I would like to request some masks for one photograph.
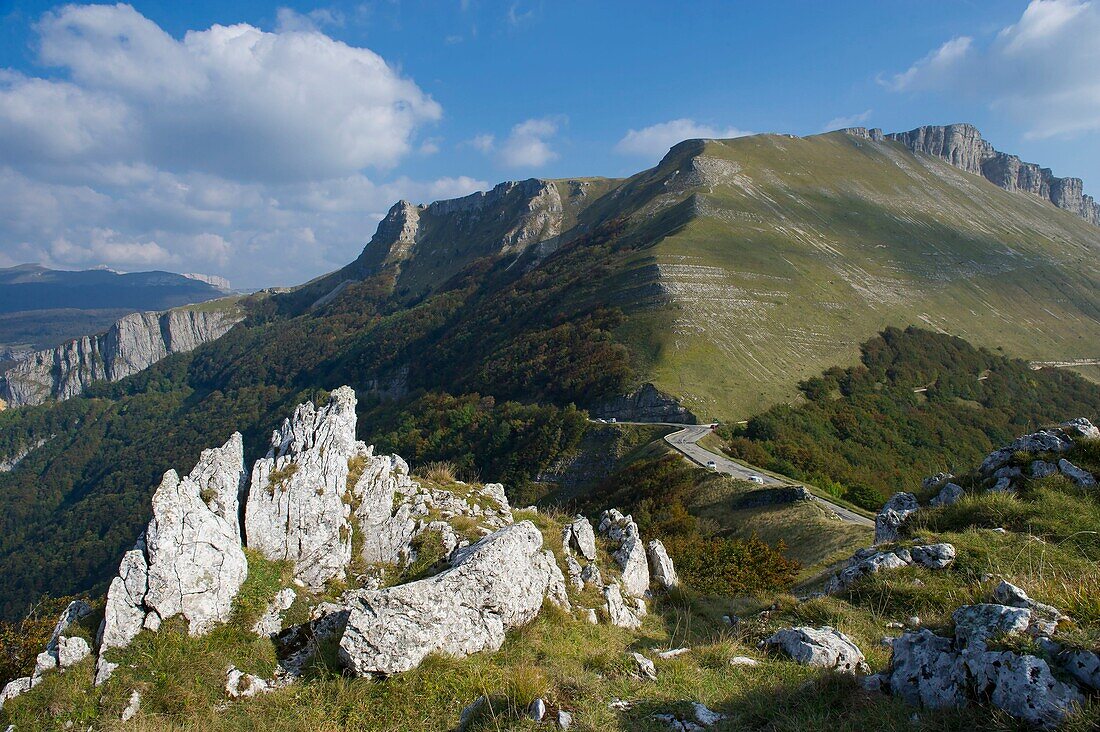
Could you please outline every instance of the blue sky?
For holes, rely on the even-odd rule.
[[[463,194],[503,180],[535,176],[628,175],[654,163],[668,146],[682,137],[781,132],[804,135],[851,123],[903,131],[919,125],[971,121],[999,148],[1085,180],[1087,192],[1100,190],[1100,8],[1086,2],[817,2],[757,3],[397,1],[317,4],[207,1],[91,6],[0,0],[0,266],[31,260],[68,268],[106,265],[127,270],[157,268],[214,273],[247,287],[298,283],[355,257],[390,204],[399,197],[420,201]]]

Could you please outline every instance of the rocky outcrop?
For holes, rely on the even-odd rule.
[[[622,571],[621,579],[622,589],[627,595],[640,597],[649,591],[650,575],[645,546],[642,541],[637,525],[630,515],[625,516],[615,508],[603,512],[599,526],[599,531],[615,548],[612,556]]]
[[[1008,444],[990,453],[983,461],[978,469],[978,477],[989,490],[1000,492],[1015,492],[1024,478],[1026,469],[1031,478],[1038,479],[1060,473],[1081,487],[1090,488],[1096,485],[1095,478],[1060,455],[1071,451],[1078,441],[1100,439],[1100,430],[1087,419],[1082,417],[1020,437]],[[1021,455],[1028,456],[1022,467],[1014,464]],[[1051,455],[1050,460],[1031,459],[1037,455]]]
[[[673,562],[663,544],[659,539],[653,539],[646,546],[646,552],[652,572],[653,579],[662,587],[668,589],[679,585],[679,580]]]
[[[851,639],[841,632],[829,626],[818,628],[802,626],[778,631],[763,642],[763,646],[777,649],[800,664],[835,670],[852,674],[866,670],[866,662],[863,654]]]
[[[0,692],[0,710],[5,702],[30,690],[40,683],[45,673],[55,671],[63,672],[91,655],[91,647],[84,638],[70,633],[73,629],[74,625],[92,613],[92,608],[82,600],[76,600],[69,603],[60,615],[44,650],[36,656],[35,668],[30,676],[17,678],[7,683]]]
[[[242,549],[238,523],[238,493],[245,475],[241,434],[234,434],[222,448],[204,450],[192,472],[181,480],[174,470],[168,470],[152,499],[152,520],[132,551],[127,552],[108,591],[104,618],[99,632],[100,660],[96,681],[100,683],[112,674],[113,665],[104,655],[109,649],[127,646],[144,627],[156,631],[162,620],[182,614],[192,635],[207,633],[215,624],[228,621],[233,601],[248,573],[247,562]]]
[[[551,552],[543,548],[543,536],[530,521],[522,521],[493,533],[476,544],[456,552],[451,568],[433,577],[390,588],[356,593],[351,600],[347,626],[340,642],[340,657],[347,667],[359,675],[396,673],[416,667],[424,657],[435,651],[459,657],[482,651],[499,649],[508,629],[527,623],[535,617],[547,597],[562,602],[565,597],[564,580]]]
[[[891,642],[892,656],[889,669],[873,678],[879,687],[911,703],[931,708],[959,708],[974,700],[992,705],[1032,725],[1047,728],[1055,726],[1083,700],[1082,692],[1067,678],[1072,677],[1088,686],[1091,679],[1092,655],[1089,651],[1066,651],[1048,637],[1056,626],[1042,622],[1042,618],[1063,617],[1057,609],[1031,600],[1023,590],[1003,581],[995,592],[995,598],[1014,604],[983,603],[961,607],[954,612],[955,633],[953,638],[940,637],[925,629],[905,634]],[[1047,660],[1034,655],[989,649],[992,640],[1024,633],[1032,635],[1068,676],[1059,680]]]
[[[73,340],[51,349],[36,352],[0,375],[0,398],[10,407],[40,404],[50,399],[66,399],[82,393],[87,386],[96,381],[118,381],[141,371],[171,354],[190,351],[221,336],[244,317],[237,309],[215,310],[177,309],[161,313],[134,313],[119,320],[104,333]]]
[[[946,568],[954,561],[956,554],[954,546],[947,543],[937,543],[898,548],[888,551],[878,551],[874,548],[862,549],[856,552],[843,568],[833,575],[825,586],[825,592],[830,594],[842,591],[863,577],[886,570],[899,569],[910,566],[917,566],[937,570]]]
[[[967,124],[953,124],[944,126],[925,126],[906,132],[883,135],[880,130],[863,131],[868,139],[883,139],[901,143],[914,152],[934,156],[975,175],[979,175],[1005,190],[1026,193],[1039,197],[1094,224],[1100,225],[1100,205],[1090,196],[1084,194],[1081,178],[1056,178],[1049,168],[1043,168],[1036,164],[1024,162],[1017,156],[997,151],[974,126]]]
[[[10,456],[0,459],[0,473],[9,472],[13,470],[29,455],[35,450],[45,445],[52,438],[42,438],[18,450]]]
[[[919,510],[919,505],[915,496],[911,493],[899,492],[894,495],[883,507],[877,515],[875,521],[875,528],[874,543],[877,544],[886,542],[895,541],[899,538],[899,530],[909,516]]]
[[[366,446],[355,440],[355,394],[348,386],[331,392],[328,404],[319,408],[308,402],[297,407],[295,411],[272,436],[267,457],[257,460],[253,468],[245,512],[245,536],[247,545],[274,561],[288,560],[294,564],[296,580],[311,589],[320,589],[330,580],[344,578],[351,555],[350,501],[345,500],[350,461],[367,453]]]
[[[699,420],[689,409],[681,405],[675,397],[659,390],[652,383],[646,383],[631,393],[617,397],[609,401],[591,408],[590,412],[594,418],[605,419],[612,419],[623,422],[665,422],[683,424],[698,424]]]

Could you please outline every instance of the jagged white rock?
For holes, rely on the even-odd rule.
[[[563,548],[568,554],[575,550],[588,561],[592,562],[596,560],[596,551],[595,534],[592,526],[588,519],[581,515],[577,515],[574,519],[563,528]]]
[[[640,678],[644,679],[657,680],[657,675],[656,668],[652,660],[637,652],[630,653],[636,665],[636,673]]]
[[[1058,461],[1058,470],[1080,488],[1095,488],[1097,485],[1097,480],[1090,472],[1075,465],[1067,459],[1063,458]]]
[[[679,580],[672,560],[662,542],[656,538],[647,543],[647,554],[653,577],[659,585],[667,589],[678,586]]]
[[[934,507],[938,507],[951,505],[957,502],[965,493],[964,489],[956,483],[948,482],[940,491],[936,496],[931,499],[930,504]]]
[[[351,556],[351,527],[348,520],[350,508],[344,501],[350,460],[364,453],[367,447],[355,440],[356,398],[352,388],[344,386],[332,392],[328,404],[319,408],[308,402],[298,406],[295,411],[272,436],[270,448],[266,457],[256,461],[252,473],[245,515],[247,545],[272,560],[294,562],[296,580],[311,590],[320,590],[330,580],[344,578]]]
[[[541,532],[529,521],[523,521],[494,532],[477,543],[456,552],[452,568],[430,578],[390,588],[356,593],[350,598],[350,615],[340,643],[340,657],[346,666],[359,675],[400,673],[415,667],[431,652],[460,656],[501,647],[507,629],[527,623],[535,617],[547,597],[561,601],[564,596],[564,579],[550,551],[544,550]]]
[[[611,624],[621,628],[635,629],[641,626],[642,622],[640,618],[625,605],[619,585],[615,582],[604,586],[603,591],[605,602],[605,608],[609,617]]]
[[[615,508],[603,512],[598,531],[610,541],[619,545],[612,555],[622,571],[621,576],[622,591],[628,595],[637,596],[643,595],[649,590],[650,576],[646,553],[637,525],[630,515],[625,516]]]

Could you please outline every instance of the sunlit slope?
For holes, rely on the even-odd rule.
[[[807,138],[767,135],[724,141],[689,141],[674,148],[658,168],[635,177],[601,204],[619,206],[632,197],[636,228],[653,227],[654,246],[642,250],[616,279],[620,301],[632,316],[619,335],[646,359],[647,376],[703,414],[727,418],[746,416],[764,406],[794,397],[796,382],[830,365],[855,361],[857,344],[885,326],[915,324],[956,334],[975,343],[1033,360],[1100,356],[1100,229],[1037,198],[1004,190],[931,157],[916,156],[896,143],[879,143],[834,133]]]

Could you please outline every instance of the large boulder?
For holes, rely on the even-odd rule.
[[[190,633],[198,635],[229,619],[232,603],[247,575],[247,561],[242,549],[237,518],[237,491],[245,474],[242,439],[238,432],[219,448],[204,450],[192,472],[181,480],[174,470],[166,472],[152,499],[152,518],[133,548],[124,555],[117,576],[112,580],[107,593],[104,618],[99,629],[100,660],[97,669],[97,683],[102,683],[114,669],[103,655],[112,648],[126,647],[143,628],[157,630],[162,620],[180,614],[187,620]]]
[[[961,606],[951,615],[955,625],[955,638],[958,646],[972,646],[983,648],[987,640],[996,636],[1020,634],[1026,632],[1031,623],[1032,614],[1029,609],[989,603]]]
[[[630,629],[638,629],[643,623],[638,613],[627,607],[618,584],[613,583],[607,585],[602,589],[605,600],[605,609],[612,625]]]
[[[915,496],[911,493],[901,492],[894,494],[876,516],[874,543],[878,544],[897,540],[899,536],[899,529],[910,515],[919,510],[919,505]]]
[[[1095,488],[1097,485],[1097,480],[1090,472],[1075,465],[1067,459],[1063,458],[1058,460],[1058,469],[1062,474],[1080,488]]]
[[[642,541],[637,525],[630,515],[625,516],[615,508],[603,512],[599,526],[599,532],[610,542],[619,546],[611,555],[622,571],[621,578],[622,591],[628,595],[639,597],[643,595],[649,590],[650,576],[645,546]]]
[[[1033,656],[1013,653],[984,651],[979,653],[965,653],[966,665],[972,677],[972,687],[977,698],[984,700],[1016,717],[1034,725],[1046,728],[1054,727],[1084,699],[1075,686],[1056,680],[1045,660]]]
[[[550,551],[543,549],[543,536],[531,522],[523,521],[504,528],[455,553],[451,568],[433,577],[385,589],[359,592],[350,597],[350,611],[338,652],[345,666],[358,675],[397,673],[415,668],[429,653],[438,652],[460,657],[481,651],[499,649],[508,629],[527,623],[537,615],[546,598],[566,603],[563,576]]]
[[[955,649],[951,639],[938,637],[925,628],[913,633],[907,633],[893,640],[889,685],[891,693],[911,703],[933,708],[963,707],[967,700],[966,692],[967,678],[965,664]]]
[[[657,539],[653,539],[646,546],[647,555],[652,572],[653,577],[659,585],[666,589],[678,586],[679,580],[672,560],[662,542]]]
[[[959,501],[965,494],[964,489],[959,485],[949,481],[930,502],[930,506],[937,507],[949,506]]]
[[[563,528],[563,549],[568,553],[575,551],[589,562],[596,561],[596,551],[595,534],[592,526],[588,519],[581,515],[576,515],[574,519]]]
[[[867,667],[864,655],[851,639],[841,632],[829,626],[818,628],[804,626],[784,629],[775,633],[764,642],[765,646],[776,648],[800,664],[851,673],[866,671]]]
[[[351,459],[366,455],[367,447],[355,439],[356,399],[352,389],[346,386],[333,391],[327,404],[319,408],[311,403],[302,403],[272,436],[266,457],[256,461],[252,473],[245,515],[247,545],[261,552],[266,558],[278,561],[289,560],[294,564],[296,580],[311,590],[321,590],[329,580],[344,579],[351,556],[350,506],[345,499]]]

